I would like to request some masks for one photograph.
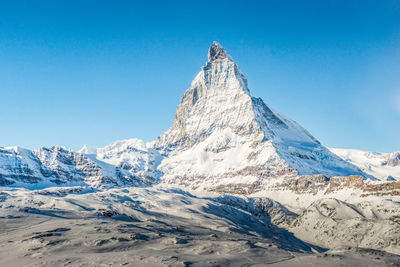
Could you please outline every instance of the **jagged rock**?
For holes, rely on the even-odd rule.
[[[92,159],[88,156],[61,147],[43,148],[33,151],[16,147],[0,148],[0,184],[8,186],[20,186],[30,188],[42,188],[52,186],[69,186],[74,185],[100,187],[131,185],[139,186],[145,183],[147,178],[143,175],[138,174],[124,170],[120,167],[116,166]]]
[[[213,61],[217,59],[223,59],[227,58],[227,54],[224,48],[217,42],[213,42],[209,50],[208,57],[208,61]]]
[[[271,189],[274,190],[290,190],[298,194],[317,194],[318,192],[325,191],[330,182],[329,178],[323,175],[306,175],[302,176],[286,179],[282,179],[282,181],[275,184]]]

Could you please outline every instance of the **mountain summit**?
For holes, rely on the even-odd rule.
[[[208,60],[192,82],[190,88],[184,93],[177,111],[172,127],[156,141],[158,146],[186,146],[200,142],[216,131],[229,129],[239,136],[252,136],[260,141],[272,140],[319,144],[317,140],[296,123],[273,111],[259,98],[254,98],[250,94],[246,77],[232,58],[219,43],[214,42],[209,49]]]
[[[247,185],[262,184],[265,179],[275,177],[322,174],[328,176],[343,176],[354,174],[366,175],[353,165],[346,162],[321,145],[319,141],[294,121],[273,110],[260,99],[251,96],[246,77],[232,58],[219,43],[215,42],[211,45],[208,54],[208,60],[192,82],[190,87],[184,94],[179,105],[171,128],[156,140],[155,145],[166,157],[161,163],[160,169],[166,182],[207,186],[208,182],[214,186],[245,182]]]
[[[214,41],[212,45],[210,46],[208,54],[208,61],[212,61],[218,59],[224,59],[228,57],[228,56],[225,50],[218,42]]]

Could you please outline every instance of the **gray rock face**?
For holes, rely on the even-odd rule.
[[[245,210],[254,215],[260,217],[262,216],[267,217],[267,220],[274,225],[281,227],[286,228],[295,220],[298,215],[290,211],[280,203],[268,198],[251,198],[245,199],[229,195],[224,195],[217,198],[218,202]]]
[[[25,183],[36,183],[40,181],[40,164],[38,160],[32,152],[28,150],[18,148],[10,149],[0,148],[0,185],[5,186],[14,184],[16,180]]]
[[[223,59],[227,58],[227,54],[224,48],[217,42],[213,42],[213,43],[210,48],[208,54],[208,61],[212,61],[218,59]]]

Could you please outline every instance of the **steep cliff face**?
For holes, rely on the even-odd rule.
[[[201,187],[214,188],[223,186],[261,186],[267,177],[293,177],[298,175],[321,174],[328,176],[341,176],[353,174],[365,175],[355,166],[344,161],[321,145],[319,141],[295,122],[272,109],[260,99],[251,96],[246,79],[238,66],[222,46],[214,42],[209,49],[207,62],[193,81],[190,87],[183,95],[171,128],[157,139],[154,146],[162,152],[166,157],[162,162],[159,169],[163,174],[163,180],[169,183],[185,184],[194,187]]]
[[[23,183],[28,183],[33,184],[41,181],[42,173],[40,172],[41,166],[40,162],[33,152],[29,150],[17,147],[11,147],[7,148],[0,148],[0,186],[6,186],[14,184],[17,181]]]

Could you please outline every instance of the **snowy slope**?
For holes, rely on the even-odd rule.
[[[33,190],[1,188],[0,197],[0,246],[0,256],[5,266],[59,266],[67,263],[73,266],[91,265],[164,266],[183,266],[191,264],[195,266],[236,266],[280,263],[284,266],[299,266],[295,263],[304,256],[313,257],[316,266],[352,266],[363,263],[361,255],[349,262],[343,256],[329,256],[329,263],[336,258],[343,259],[332,265],[325,265],[324,257],[346,251],[358,256],[364,250],[355,250],[348,247],[380,249],[400,254],[398,214],[400,206],[398,202],[380,201],[362,201],[356,205],[329,198],[316,201],[299,215],[291,212],[279,202],[266,198],[249,198],[226,195],[216,197],[210,196],[198,196],[176,188],[159,185],[148,188],[134,188],[92,189],[85,187],[62,187]],[[399,256],[369,249],[366,255],[372,266],[385,266],[384,262],[399,262]],[[336,250],[327,255],[316,252],[326,250],[309,243]],[[289,259],[294,262],[285,264]],[[293,231],[295,235],[286,230]]]
[[[320,199],[311,204],[292,224],[289,229],[296,234],[296,236],[306,241],[320,246],[332,248],[355,247],[372,248],[400,254],[400,223],[399,225],[400,206],[397,201],[383,200],[371,202],[365,201],[353,205],[336,199]]]
[[[371,152],[354,149],[329,148],[331,151],[339,156],[343,159],[359,167],[362,171],[382,180],[400,180],[400,152],[385,153]]]
[[[0,220],[8,223],[0,224],[0,255],[3,266],[61,266],[68,263],[74,266],[202,266],[237,266],[272,263],[288,260],[297,256],[312,255],[317,248],[296,238],[290,233],[277,227],[271,222],[269,213],[253,204],[253,214],[234,205],[229,205],[226,198],[200,198],[179,189],[151,188],[121,188],[105,190],[79,191],[80,188],[56,188],[41,190],[3,190],[0,194]],[[280,213],[280,207],[272,201],[262,201],[271,212]],[[229,202],[246,204],[246,200],[231,197]]]

